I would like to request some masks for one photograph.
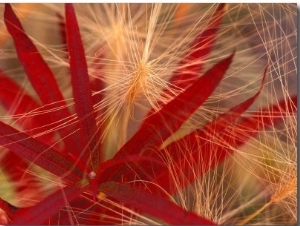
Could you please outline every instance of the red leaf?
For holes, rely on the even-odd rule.
[[[179,62],[177,70],[173,74],[169,82],[180,88],[184,89],[195,82],[202,69],[204,63],[214,45],[216,38],[216,36],[224,14],[224,8],[226,4],[222,3],[218,7],[216,11],[212,16],[207,26],[196,38],[191,46],[187,55]],[[167,96],[172,95],[169,89],[164,89],[162,92],[162,96]],[[151,109],[148,114],[147,118],[155,112],[155,109]],[[163,106],[163,102],[159,101],[157,105]]]
[[[10,4],[5,4],[5,10],[4,14],[5,22],[7,29],[11,35],[14,41],[16,50],[20,61],[23,66],[26,73],[33,86],[40,98],[44,104],[51,104],[54,102],[60,102],[65,105],[63,96],[60,91],[56,82],[53,74],[49,67],[43,59],[38,50],[30,39],[26,34],[19,20],[16,16],[12,9]],[[70,115],[69,113],[66,115]]]
[[[182,159],[183,156],[178,156],[173,154],[172,150],[179,146],[184,147],[187,141],[192,145],[197,143],[197,137],[201,137],[204,141],[203,141],[202,145],[208,142],[213,137],[217,134],[222,133],[226,128],[237,120],[254,102],[260,94],[263,88],[265,81],[267,71],[268,67],[265,70],[260,88],[256,94],[250,98],[239,104],[235,106],[226,112],[220,115],[212,121],[206,124],[203,128],[195,130],[195,131],[187,135],[181,139],[172,143],[166,147],[166,152],[168,152],[168,158],[171,154],[175,161]]]
[[[175,204],[175,203],[169,201],[145,191],[136,188],[128,185],[114,182],[107,182],[99,186],[99,190],[100,194],[104,194],[108,196],[118,200],[120,202],[130,206],[136,209],[145,214],[148,214],[159,219],[164,221],[169,224],[196,225],[214,225],[214,223],[210,221],[191,212],[188,212]]]
[[[76,168],[76,163],[73,163],[63,157],[46,144],[42,143],[26,134],[19,131],[8,125],[7,125],[0,121],[0,145],[9,148],[13,152],[18,155],[58,176],[74,182],[83,177],[82,171]],[[14,165],[10,167],[15,167]]]
[[[96,91],[96,92],[104,89],[105,87],[105,85],[103,81],[103,65],[100,63],[103,58],[103,55],[98,56],[100,57],[95,58],[95,59],[92,64],[91,68],[95,71],[94,74],[94,80],[90,82],[91,90]],[[96,104],[101,103],[104,97],[103,93],[101,92],[102,93],[97,93],[97,94],[93,96],[93,103]],[[101,112],[100,112],[97,114],[101,114]]]
[[[52,124],[46,125],[49,121],[48,115],[46,113],[40,114],[35,114],[31,115],[31,112],[37,109],[42,110],[37,102],[23,90],[13,81],[10,79],[0,70],[0,103],[9,111],[11,115],[25,115],[16,121],[22,128],[28,134],[32,136],[41,133],[45,133],[42,135],[37,137],[36,139],[50,146],[57,143],[54,139],[54,134],[51,130],[53,126]],[[36,183],[36,179],[33,175],[26,173],[29,167],[28,163],[21,158],[17,155],[12,152],[7,152],[5,157],[0,160],[1,167],[9,176],[12,181],[17,182],[16,187],[17,191],[20,192],[25,189],[30,187],[32,189],[39,189],[39,187]],[[54,145],[55,149],[61,151],[59,145]],[[70,159],[67,155],[66,157]],[[43,132],[47,131],[47,133]],[[11,167],[16,166],[18,167]]]
[[[98,185],[107,171],[109,169],[113,170],[113,166],[115,168],[120,165],[128,164],[131,162],[135,162],[135,163],[139,162],[139,163],[143,162],[147,162],[152,165],[153,164],[160,165],[162,166],[163,164],[159,159],[146,156],[134,155],[128,155],[121,159],[112,159],[108,160],[105,162],[101,163],[98,169],[96,174],[96,178],[92,181],[92,185],[91,188],[93,192],[94,196],[96,193],[95,194]],[[141,165],[140,169],[143,170],[143,168]],[[134,175],[136,175],[136,172],[134,172]],[[132,171],[129,172],[132,174]]]
[[[20,87],[14,81],[10,79],[0,70],[0,102],[11,115],[23,115],[25,116],[15,121],[23,128],[21,129],[25,130],[30,135],[34,135],[45,132],[45,131],[49,130],[50,132],[38,137],[37,139],[43,141],[49,145],[55,143],[53,139],[54,134],[51,130],[51,125],[47,126],[44,122],[49,122],[48,114],[38,114],[30,115],[29,113],[40,108],[41,109],[39,104]]]
[[[97,171],[95,179],[91,180],[92,184],[91,185],[91,189],[94,200],[96,200],[96,195],[98,187],[103,176],[109,169],[114,170],[112,169],[120,165],[128,164],[131,162],[140,163],[140,165],[144,164],[153,164],[162,165],[162,162],[158,161],[157,159],[146,156],[134,155],[130,155],[118,160],[112,159],[108,160],[105,162],[101,163]],[[112,207],[108,208],[110,210],[102,210],[103,214],[102,220],[105,222],[107,220],[104,216],[108,214],[107,212],[109,212],[109,216],[114,215],[119,215],[115,213],[115,212],[117,208],[116,206],[110,206]],[[119,223],[116,218],[115,223],[115,224]],[[110,221],[112,221],[111,218]],[[144,162],[146,163],[141,163]],[[135,171],[134,174],[135,176]]]
[[[192,161],[198,164],[198,171],[196,172],[190,173],[191,167],[184,163],[184,160],[178,162],[174,167],[179,168],[183,172],[185,172],[187,183],[192,182],[195,178],[200,176],[204,173],[221,163],[232,154],[235,149],[245,144],[250,138],[255,136],[258,132],[263,130],[267,127],[282,122],[284,118],[284,113],[296,113],[296,107],[297,97],[293,97],[290,99],[281,101],[278,105],[274,105],[265,109],[260,110],[259,113],[252,114],[252,116],[241,118],[230,131],[226,130],[220,131],[217,137],[218,141],[215,142],[206,135],[200,137],[198,142],[202,145],[195,150],[194,150],[191,156]],[[158,177],[157,182],[160,186],[166,185],[166,181],[169,181],[169,173],[165,172]],[[171,193],[175,192],[175,187],[170,186],[164,188]],[[176,189],[179,189],[180,184],[176,184]]]
[[[14,41],[15,46],[19,60],[23,66],[24,69],[33,87],[44,105],[49,105],[49,110],[57,108],[61,110],[52,111],[51,116],[52,122],[58,122],[62,119],[66,119],[71,117],[70,113],[66,106],[63,96],[60,91],[53,74],[49,67],[43,59],[37,48],[26,34],[19,20],[13,11],[10,4],[5,4],[5,9],[4,14],[5,24]],[[81,137],[77,138],[73,133],[73,136],[68,136],[69,134],[74,132],[74,128],[66,127],[58,131],[65,140],[70,150],[75,150],[80,149],[77,145]]]
[[[161,144],[189,118],[202,104],[211,94],[219,84],[231,63],[234,53],[228,57],[215,65],[201,77],[191,86],[187,90],[180,94],[173,100],[166,105],[158,112],[145,120],[143,125],[135,134],[117,153],[114,158],[115,159],[123,158],[127,155],[130,155],[136,153],[144,154],[154,148],[159,148]],[[113,177],[117,180],[121,179],[121,175],[126,171],[125,169],[121,170],[117,167],[114,172],[116,173]],[[107,178],[102,178],[106,181],[110,175],[113,175],[111,171],[107,176]]]
[[[83,193],[83,194],[72,201],[69,202],[68,206],[66,206],[66,207],[49,218],[45,224],[54,225],[71,225],[75,223],[77,225],[99,225],[102,219],[102,215],[103,208],[100,207],[97,202],[94,202],[92,198],[89,194],[85,193]],[[74,211],[71,215],[70,213],[70,209],[74,210]]]
[[[4,157],[0,159],[0,161],[1,171],[5,172],[8,176],[9,177],[9,181],[15,182],[14,187],[14,188],[18,194],[19,195],[24,191],[28,189],[34,190],[38,193],[40,188],[41,188],[39,183],[37,181],[37,177],[29,173],[26,171],[30,168],[28,163],[17,155],[12,152],[7,152]],[[16,167],[11,167],[14,166]]]
[[[174,84],[179,87],[184,89],[190,85],[196,80],[197,80],[197,76],[201,71],[206,58],[214,45],[216,38],[217,33],[223,17],[224,11],[224,7],[227,5],[223,3],[218,5],[218,7],[208,23],[207,27],[197,36],[190,48],[190,51],[186,57],[182,59],[179,63],[178,68],[174,73],[170,81],[173,85]],[[201,62],[198,61],[201,60]]]
[[[36,205],[25,209],[20,209],[10,224],[16,225],[25,224],[29,225],[46,223],[47,219],[60,211],[60,209],[68,205],[68,204],[79,196],[87,189],[88,185],[80,186],[74,185],[62,189],[57,191]]]
[[[44,122],[50,122],[46,114],[36,114],[32,115],[28,114],[30,112],[39,108],[40,107],[38,103],[15,83],[15,82],[10,79],[0,70],[0,102],[6,109],[12,115],[25,115],[16,121],[29,135],[33,135],[42,133],[52,128],[46,126]],[[37,191],[40,187],[36,180],[36,177],[33,175],[26,172],[29,168],[29,164],[17,155],[12,152],[7,152],[4,157],[0,159],[1,169],[9,176],[11,181],[16,182],[15,187],[16,191],[20,193],[21,192],[29,188]],[[54,144],[54,132],[50,132],[37,137],[36,139],[49,145]]]
[[[90,146],[85,149],[83,154],[83,158],[92,161],[92,168],[96,170],[101,160],[97,142],[98,142],[97,130],[94,110],[93,109],[93,102],[89,82],[89,78],[85,56],[84,48],[83,47],[79,29],[74,9],[72,4],[66,4],[65,8],[66,12],[66,21],[67,39],[68,47],[70,58],[71,82],[72,82],[73,94],[75,102],[75,107],[79,120],[80,127],[84,138],[84,144]]]
[[[297,111],[297,96],[293,96],[285,100],[280,101],[279,103],[261,110],[255,113],[252,113],[249,117],[244,117],[234,126],[232,135],[225,133],[222,137],[229,140],[232,147],[238,147],[242,145],[252,137],[256,135],[260,131],[270,126],[276,125],[282,122],[285,117],[291,114],[295,114]]]
[[[209,163],[212,161],[211,159],[215,152],[211,151],[210,149],[214,150],[214,147],[212,143],[212,139],[216,136],[224,132],[225,129],[233,123],[252,105],[259,95],[264,85],[267,71],[266,67],[263,77],[260,89],[258,91],[255,95],[241,103],[235,106],[226,112],[220,115],[212,121],[206,124],[203,128],[195,130],[195,131],[187,135],[179,140],[174,142],[169,145],[159,154],[161,158],[166,159],[172,158],[173,163],[172,167],[182,170],[182,164],[183,166],[186,162],[187,166],[189,161],[193,161],[193,163],[199,165],[203,169],[207,165],[205,172],[216,165],[208,165],[205,163]],[[175,188],[175,186],[170,185],[172,181],[168,175],[171,173],[166,168],[165,171],[161,171],[161,175],[157,172],[159,184],[164,187],[168,191],[172,193],[173,191],[168,190],[169,189]],[[201,146],[201,148],[206,150],[206,152],[211,152],[206,157],[202,156],[200,159],[195,157],[197,154],[199,143]],[[188,151],[184,152],[181,150],[186,150],[187,148],[191,151],[196,148],[195,153],[191,153]],[[183,172],[187,175],[191,175],[195,172],[189,174],[189,170]],[[192,159],[188,159],[187,156],[189,156],[192,154]],[[194,175],[196,179],[200,175]],[[186,182],[190,184],[191,179]],[[152,154],[156,155],[155,153]]]
[[[180,94],[165,106],[158,112],[145,120],[144,124],[137,132],[121,149],[116,155],[115,158],[121,158],[127,154],[139,153],[148,146],[158,147],[190,117],[208,98],[219,84],[230,65],[234,54],[231,55],[214,66],[201,77],[191,86],[187,90]]]
[[[8,219],[13,219],[16,214],[18,210],[19,209],[15,207],[10,204],[4,200],[0,198],[0,212],[2,208],[2,210],[3,210],[8,218],[7,220],[8,222]],[[1,223],[1,218],[0,221]],[[1,211],[0,213],[1,215]]]
[[[96,77],[91,81],[90,82],[90,86],[92,91],[97,92],[92,96],[94,105],[98,105],[103,102],[104,97],[104,93],[103,91],[105,87],[105,84],[103,80],[103,66],[102,61],[104,54],[99,55],[101,56],[96,57],[92,64],[90,68],[93,70],[93,77]],[[105,113],[107,107],[103,106],[101,107],[97,107],[94,114],[98,115],[97,121],[98,125],[98,134],[104,134],[105,128],[105,120],[103,119],[104,111]],[[99,153],[101,153],[102,148],[101,144],[99,144],[98,149],[99,149]],[[99,136],[99,141],[104,138]]]
[[[188,161],[192,161],[196,163],[194,164],[205,165],[204,162],[210,162],[210,159],[205,159],[201,158],[201,163],[199,159],[195,158],[188,160],[188,156],[193,155],[188,151],[182,151],[187,149],[187,145],[191,146],[189,147],[190,151],[192,151],[194,147],[198,147],[199,144],[198,137],[201,137],[201,146],[206,145],[207,142],[211,145],[210,141],[216,134],[220,134],[227,127],[236,121],[240,116],[243,113],[251,106],[258,96],[262,90],[266,75],[267,69],[266,67],[264,74],[261,86],[259,90],[255,95],[224,113],[220,115],[214,120],[209,123],[202,128],[197,130],[181,139],[171,144],[163,150],[155,150],[149,155],[155,159],[167,159],[174,164],[171,166],[180,171],[185,172],[185,175],[189,175],[188,170],[182,171],[182,166],[185,162],[188,166]],[[170,174],[168,167],[165,164],[164,166],[160,165],[147,164],[147,165],[142,166],[145,173],[139,174],[138,170],[132,167],[129,172],[129,168],[126,173],[124,169],[122,172],[122,178],[133,179],[133,177],[130,177],[131,172],[134,171],[140,179],[148,179],[153,178],[149,180],[152,181],[157,182],[155,178],[158,178],[159,185],[161,186],[169,192],[171,192],[169,189],[176,187],[172,183],[171,177],[165,176]],[[146,178],[142,175],[147,175],[147,178]],[[200,162],[196,162],[197,159]],[[188,184],[191,181],[187,181]]]

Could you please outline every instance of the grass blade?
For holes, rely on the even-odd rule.
[[[66,16],[66,23],[67,41],[70,58],[71,82],[72,82],[73,94],[75,102],[75,109],[79,119],[79,122],[85,145],[89,145],[89,147],[85,149],[83,155],[85,159],[91,160],[92,167],[95,171],[99,164],[100,159],[100,155],[97,144],[98,140],[96,123],[95,114],[93,108],[93,102],[91,94],[89,79],[86,60],[79,29],[73,5],[71,4],[65,4]]]

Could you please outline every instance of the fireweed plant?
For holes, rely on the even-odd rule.
[[[0,171],[0,223],[5,224],[193,224],[201,225],[220,224],[296,224],[296,212],[296,112],[297,106],[296,75],[296,4],[59,4],[2,4],[0,70]]]

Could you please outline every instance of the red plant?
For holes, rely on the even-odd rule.
[[[20,191],[29,187],[37,192],[41,192],[35,176],[24,172],[33,163],[57,177],[57,181],[62,181],[62,188],[44,198],[31,207],[17,208],[0,199],[0,208],[4,210],[11,224],[78,224],[122,223],[116,213],[123,208],[128,208],[141,214],[148,215],[167,224],[194,224],[203,225],[214,224],[213,220],[207,219],[192,212],[188,212],[170,200],[166,194],[175,195],[179,190],[193,182],[204,173],[216,167],[234,152],[234,148],[241,146],[258,132],[268,127],[281,122],[283,118],[274,116],[284,113],[294,113],[297,97],[292,97],[266,109],[261,109],[259,114],[254,114],[247,116],[241,116],[254,102],[263,88],[267,67],[262,80],[262,85],[255,95],[220,115],[204,126],[161,149],[161,145],[208,99],[222,80],[234,57],[234,53],[217,63],[199,77],[195,76],[202,71],[203,65],[191,65],[188,69],[182,70],[182,66],[195,59],[207,57],[214,45],[219,26],[224,12],[224,4],[220,4],[207,27],[195,40],[188,55],[180,62],[170,81],[185,90],[166,104],[160,103],[161,109],[156,112],[152,109],[132,138],[128,140],[112,159],[105,161],[99,137],[104,132],[101,123],[97,123],[95,111],[93,107],[99,100],[92,97],[91,90],[92,84],[89,77],[86,60],[75,12],[72,4],[65,4],[65,33],[70,62],[71,83],[75,105],[75,117],[69,110],[52,72],[31,40],[24,31],[10,4],[5,4],[4,18],[6,27],[13,39],[18,58],[42,104],[36,101],[4,73],[0,71],[0,102],[9,112],[16,97],[21,102],[13,113],[22,114],[41,109],[48,113],[33,115],[16,122],[26,133],[0,121],[0,145],[8,149],[8,153],[1,160],[1,165],[13,181],[30,181],[29,185],[24,183],[17,189]],[[183,171],[186,176],[183,184],[173,184],[172,173],[163,160],[171,156],[175,171]],[[57,145],[56,132],[49,132],[35,138],[34,134],[46,132],[53,126],[59,127],[58,131],[62,145]],[[199,168],[197,176],[189,166],[186,154],[191,155],[195,163]],[[120,207],[112,204],[110,208],[103,209],[100,204],[104,198],[120,204]],[[69,207],[87,210],[77,213],[75,219],[65,209]],[[216,133],[223,143],[211,142]],[[72,120],[68,126],[59,126],[65,119]],[[167,95],[168,91],[164,90],[162,95]],[[234,130],[227,130],[234,124]],[[135,178],[140,178],[134,184]],[[97,214],[88,214],[92,211]]]

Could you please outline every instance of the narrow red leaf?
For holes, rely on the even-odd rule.
[[[225,113],[221,114],[213,120],[205,125],[203,128],[198,129],[182,138],[172,143],[165,148],[164,152],[161,152],[160,155],[163,159],[172,157],[172,162],[176,162],[179,160],[185,159],[184,158],[185,153],[178,153],[174,151],[180,147],[184,148],[188,142],[192,146],[193,146],[200,142],[198,140],[199,136],[203,140],[200,145],[203,145],[210,141],[215,135],[221,133],[229,126],[237,120],[254,102],[260,94],[263,88],[265,81],[268,67],[266,67],[263,76],[262,82],[260,87],[257,93],[248,99],[241,103],[233,107]],[[206,159],[205,162],[210,160]]]
[[[191,173],[191,166],[183,163],[186,160],[178,161],[174,167],[175,171],[179,169],[186,174],[186,183],[190,183],[196,178],[221,163],[233,153],[235,149],[245,144],[249,139],[253,137],[259,132],[270,126],[275,125],[283,121],[286,113],[295,113],[296,111],[297,97],[295,96],[288,100],[281,101],[278,105],[274,105],[265,109],[260,110],[259,113],[255,113],[250,116],[241,118],[231,130],[225,130],[216,135],[218,141],[214,142],[210,137],[204,136],[200,137],[203,133],[198,137],[198,142],[202,145],[195,150],[194,150],[191,156],[194,163],[198,164],[198,170]],[[172,194],[175,190],[175,186],[170,186],[170,172],[166,171],[157,178],[156,182],[162,186],[167,186],[163,187]],[[178,186],[184,186],[184,184],[176,184],[176,189],[181,188]]]
[[[54,102],[59,102],[65,105],[63,96],[60,91],[56,82],[53,74],[49,67],[43,59],[38,50],[30,39],[26,34],[19,20],[13,11],[10,4],[5,4],[5,10],[4,14],[5,22],[7,29],[11,35],[14,41],[16,50],[20,61],[32,85],[39,96],[41,100],[44,104],[51,104]],[[68,112],[67,115],[71,115]],[[67,111],[65,109],[64,113]]]
[[[41,133],[41,136],[36,137],[37,140],[51,146],[54,144],[58,144],[51,148],[53,148],[61,152],[60,145],[54,140],[55,133],[51,132],[52,124],[45,124],[50,122],[47,113],[30,115],[30,111],[31,112],[37,109],[42,110],[38,103],[30,96],[17,84],[13,80],[9,79],[0,69],[0,103],[9,111],[11,115],[25,115],[16,121],[27,134],[31,136]],[[25,161],[17,155],[12,152],[8,152],[0,161],[1,168],[7,173],[12,181],[16,182],[16,191],[21,192],[24,190],[29,188],[34,189],[39,189],[40,187],[36,182],[36,178],[33,174],[26,173],[29,168],[27,161]],[[66,157],[70,159],[67,155]],[[47,131],[47,133],[43,132]],[[11,167],[16,166],[18,167]]]
[[[102,79],[103,79],[103,65],[101,64],[102,58],[103,60],[103,55],[98,56],[100,57],[95,58],[90,68],[92,68],[94,72],[94,80],[90,82],[91,91],[92,90],[97,92],[103,90],[105,87],[105,85]],[[93,103],[96,104],[101,103],[104,97],[103,93],[97,93],[97,94],[93,96]],[[100,113],[97,114],[101,114],[101,111]]]
[[[175,131],[190,117],[192,113],[200,107],[203,102],[207,100],[207,99],[217,86],[222,79],[231,62],[233,55],[231,55],[214,66],[184,92],[180,94],[173,100],[162,108],[159,112],[146,119],[143,125],[139,130],[121,149],[114,158],[123,158],[126,154],[138,153],[144,150],[147,146],[151,147],[159,147],[163,142],[166,139]],[[197,94],[201,91],[201,95]]]
[[[30,168],[28,162],[21,158],[17,155],[12,152],[8,152],[0,160],[1,171],[5,172],[5,174],[9,177],[9,181],[14,182],[15,182],[14,187],[14,188],[18,195],[19,195],[24,191],[28,189],[34,190],[38,193],[40,188],[41,188],[39,183],[37,181],[37,177],[29,173],[26,171]],[[11,167],[14,166],[16,167]]]
[[[66,207],[49,218],[50,219],[43,223],[45,224],[54,225],[71,225],[75,223],[77,225],[99,225],[103,217],[102,214],[103,210],[104,209],[99,206],[97,202],[93,201],[92,197],[87,193],[82,193],[82,194],[72,201],[69,202],[68,206],[66,206]],[[70,210],[74,210],[75,211],[71,214],[70,215]]]
[[[157,164],[163,164],[155,159],[147,157],[137,155],[135,156],[129,156],[124,159],[120,160],[114,160],[112,159],[105,162],[101,163],[96,174],[96,178],[89,181],[92,181],[91,189],[93,196],[87,197],[81,197],[75,200],[70,204],[72,208],[85,209],[89,210],[81,212],[76,215],[77,222],[80,224],[99,224],[99,222],[105,222],[110,219],[104,219],[108,214],[110,218],[113,215],[119,216],[115,211],[117,207],[113,205],[106,209],[101,208],[97,205],[95,205],[96,200],[96,196],[98,188],[99,183],[98,182],[99,178],[101,178],[102,174],[105,170],[110,169],[118,165],[130,162],[153,162]],[[52,218],[50,224],[56,224],[58,221],[61,224],[71,224],[69,217],[67,213],[60,213]],[[94,208],[98,215],[91,214],[93,215],[88,217],[88,214]],[[116,219],[115,223],[122,223]],[[104,204],[108,207],[109,204]],[[101,214],[101,220],[99,215]]]
[[[154,150],[149,156],[155,159],[167,159],[175,165],[173,167],[181,171],[180,167],[181,167],[184,161],[188,166],[188,162],[187,156],[193,154],[188,151],[181,151],[187,149],[187,144],[191,147],[197,147],[199,142],[199,136],[202,140],[201,144],[202,146],[206,143],[210,143],[211,138],[220,133],[239,118],[241,114],[245,112],[253,103],[256,99],[260,93],[262,89],[264,84],[267,71],[266,67],[263,77],[260,89],[258,91],[255,95],[241,103],[224,113],[220,115],[215,119],[207,124],[202,128],[195,131],[189,134],[183,138],[171,144],[163,150]],[[128,169],[126,173],[124,169],[122,172],[122,179],[127,178],[127,180],[133,180],[136,175],[141,179],[146,179],[153,178],[149,180],[156,182],[156,177],[162,187],[169,191],[168,188],[173,187],[171,178],[161,175],[169,174],[169,168],[165,165],[163,166],[161,165],[148,164],[143,166],[143,172],[147,172],[142,174],[141,174],[136,167]],[[199,166],[204,162],[209,162],[211,159],[201,159],[202,162],[198,162]],[[198,159],[194,159],[189,161],[195,162]],[[131,171],[135,171],[135,175],[132,175]],[[186,174],[188,174],[188,171],[182,171]],[[190,148],[191,152],[194,149]],[[163,176],[163,179],[158,179]],[[175,164],[178,162],[178,165]],[[147,175],[147,178],[144,176]]]
[[[143,172],[143,166],[142,168],[141,162],[147,162],[152,165],[153,164],[162,166],[163,162],[156,158],[148,157],[149,156],[133,155],[128,155],[121,159],[114,159],[114,158],[100,164],[100,165],[95,176],[95,178],[92,182],[91,188],[94,193],[93,194],[95,195],[96,190],[100,182],[107,171],[107,170],[112,169],[124,164],[128,165],[131,162],[139,163],[140,168]],[[130,171],[131,175],[136,175],[136,174],[135,170],[134,172]],[[147,174],[145,171],[144,174],[145,172],[147,176]]]
[[[82,194],[87,188],[88,184],[82,186],[76,185],[69,186],[57,191],[51,195],[46,198],[35,206],[24,209],[20,209],[10,224],[17,225],[23,224],[30,225],[41,224],[46,223],[47,219],[53,215],[59,212],[62,208],[66,206],[72,201]]]
[[[154,148],[159,148],[163,142],[165,140],[185,122],[202,104],[212,93],[219,84],[230,65],[234,54],[233,54],[216,64],[201,77],[191,86],[187,90],[180,94],[173,100],[166,105],[158,112],[145,120],[143,125],[135,134],[117,153],[114,157],[114,159],[118,159],[123,158],[127,155],[138,153],[143,154],[150,151]],[[122,171],[118,168],[114,169],[115,175],[110,172],[104,180],[105,181],[109,180],[111,175],[118,181],[128,166],[124,166]]]
[[[181,60],[178,65],[178,69],[174,72],[170,82],[183,89],[187,87],[192,84],[196,79],[197,81],[197,76],[201,71],[205,61],[212,48],[214,45],[219,28],[224,14],[224,9],[227,4],[221,3],[218,7],[208,23],[206,28],[197,36],[190,48],[189,52],[186,57]]]
[[[205,61],[214,45],[216,38],[224,13],[224,9],[227,4],[221,3],[218,7],[208,23],[206,28],[198,35],[192,44],[187,55],[178,63],[177,70],[173,74],[169,82],[182,89],[186,89],[190,85],[194,83],[201,72]],[[164,89],[162,92],[162,96],[167,96],[172,95],[169,89]],[[147,118],[156,111],[152,108],[149,112]],[[164,106],[163,102],[159,101],[158,104],[160,106]]]
[[[71,79],[75,104],[75,109],[79,119],[80,126],[84,140],[84,144],[89,146],[84,150],[83,157],[84,158],[91,161],[92,166],[93,170],[97,169],[101,157],[99,152],[98,141],[97,129],[95,115],[93,108],[93,102],[90,89],[89,78],[85,56],[85,54],[75,13],[74,9],[72,4],[65,4],[66,22],[66,27],[68,48],[70,57],[70,61]]]
[[[116,155],[115,158],[121,158],[128,154],[139,153],[144,152],[147,145],[151,150],[151,147],[158,147],[190,117],[208,98],[219,84],[230,65],[234,54],[231,55],[215,65],[209,70],[184,92],[179,95],[166,105],[158,112],[145,120],[143,125],[136,133],[121,149]]]
[[[108,182],[100,185],[98,190],[102,196],[104,194],[108,196],[118,200],[120,202],[130,206],[140,211],[141,213],[148,214],[156,218],[164,221],[169,224],[194,225],[214,225],[213,222],[197,215],[195,213],[189,212],[178,206],[174,203],[163,198],[154,195],[150,193],[134,187],[128,185],[115,182]]]
[[[18,210],[19,209],[15,207],[11,205],[11,204],[0,198],[0,210],[4,211],[8,219],[7,220],[9,223],[9,219],[15,218],[14,217],[16,214]]]
[[[7,125],[0,121],[0,145],[9,148],[13,152],[18,155],[58,176],[74,182],[79,179],[83,178],[83,172],[76,167],[76,163],[73,163],[66,159],[50,147],[43,143],[42,143],[26,134],[19,131],[8,125]]]
[[[18,114],[25,114],[39,107],[38,103],[35,101],[20,88],[15,82],[10,79],[0,70],[0,102],[11,115]],[[12,152],[7,152],[4,157],[0,159],[1,170],[2,170],[8,175],[10,180],[16,182],[15,190],[19,193],[30,187],[32,189],[40,189],[36,181],[36,177],[30,174],[26,173],[26,171],[29,167],[29,164],[17,155]],[[37,128],[41,127],[43,120],[49,121],[45,114],[40,117],[34,116],[27,116],[17,122],[23,129],[28,130],[30,136],[36,133],[42,132],[42,130],[31,130],[31,128]],[[37,138],[41,141],[48,142],[52,140],[54,134],[46,134],[43,136]]]
[[[100,54],[102,55],[96,57],[89,68],[93,70],[93,75],[94,79],[90,81],[90,86],[92,91],[97,92],[92,96],[93,100],[93,104],[99,106],[102,102],[104,98],[104,93],[103,91],[105,87],[105,84],[103,78],[103,62],[102,62],[104,54]],[[103,119],[104,112],[106,111],[107,106],[102,106],[104,107],[97,107],[95,111],[95,114],[100,117],[97,118],[99,141],[100,143],[102,139],[100,135],[104,134],[106,124]],[[100,158],[101,156],[102,150],[102,146],[99,142],[98,150],[99,148]]]
[[[46,113],[40,114],[30,115],[29,113],[33,111],[38,109],[42,110],[40,105],[17,84],[9,78],[0,70],[0,102],[11,115],[24,115],[24,117],[16,119],[16,121],[22,128],[24,130],[30,135],[35,135],[50,130],[50,131],[37,138],[39,140],[43,141],[49,145],[55,143],[53,139],[55,134],[51,130],[51,125],[47,126],[44,122],[49,122],[49,118]]]
[[[71,114],[67,108],[65,101],[61,92],[60,91],[53,74],[49,67],[43,59],[37,48],[31,40],[26,34],[19,20],[12,9],[11,4],[5,4],[4,18],[6,27],[13,39],[18,57],[33,87],[44,105],[49,105],[49,108],[54,109],[56,108],[61,110],[52,111],[51,116],[52,122],[57,122],[63,119],[70,118]],[[78,143],[80,141],[80,137],[76,137],[76,134],[72,136],[68,136],[69,134],[74,132],[74,128],[69,127],[59,130],[60,134],[67,144],[70,150],[74,150],[80,149]]]
[[[283,121],[285,117],[291,114],[296,114],[297,110],[297,96],[292,96],[285,100],[281,100],[279,103],[261,110],[255,113],[252,113],[249,117],[244,117],[234,126],[232,135],[231,136],[227,133],[224,133],[223,137],[230,140],[230,144],[232,144],[232,147],[237,147],[242,145],[252,137],[267,127],[279,124]]]

